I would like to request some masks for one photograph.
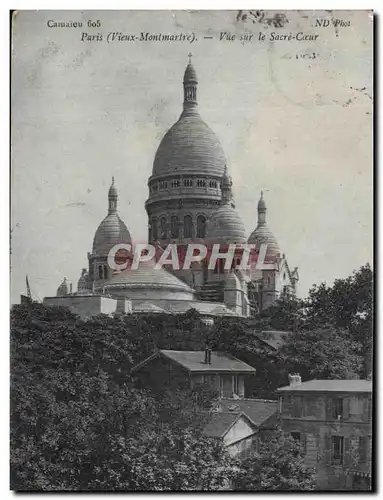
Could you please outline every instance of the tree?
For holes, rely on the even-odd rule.
[[[290,373],[299,373],[304,380],[317,379],[350,379],[357,378],[362,368],[363,359],[358,353],[360,349],[360,345],[355,341],[348,338],[345,332],[331,326],[322,328],[318,328],[306,331],[297,332],[288,337],[285,344],[280,351],[280,355],[283,362]]]
[[[190,416],[197,415],[209,401],[203,390],[195,391],[186,403],[179,394],[178,399],[163,401],[161,407],[146,391],[135,388],[130,373],[134,350],[125,323],[119,318],[97,317],[85,323],[63,309],[35,304],[13,308],[11,317],[11,488],[19,490],[42,491],[105,490],[173,489],[222,488],[230,471],[228,458],[222,448],[201,435],[202,426],[190,421]]]
[[[364,359],[364,364],[360,375],[366,377],[371,370],[371,366],[373,335],[372,329],[373,325],[373,273],[369,264],[366,264],[346,279],[337,279],[332,287],[327,287],[324,283],[310,290],[307,302],[308,320],[307,328],[315,324],[329,324],[342,329],[346,332],[349,338],[359,343],[360,353]]]
[[[242,463],[233,482],[234,490],[241,491],[261,491],[265,490],[280,491],[306,491],[315,489],[315,471],[311,468],[305,467],[304,462],[303,450],[300,445],[293,440],[290,436],[285,436],[280,430],[275,436],[269,439],[260,441],[259,451],[254,453]]]

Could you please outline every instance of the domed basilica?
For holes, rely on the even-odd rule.
[[[216,135],[200,116],[197,99],[198,78],[190,59],[183,77],[184,96],[183,109],[178,120],[166,133],[159,145],[154,159],[152,173],[148,181],[149,195],[145,205],[149,223],[148,242],[163,250],[172,242],[181,250],[191,243],[201,243],[210,248],[217,243],[221,246],[253,244],[258,252],[262,244],[267,244],[265,269],[257,269],[253,263],[248,270],[238,269],[242,253],[236,252],[230,269],[225,269],[224,259],[218,259],[213,269],[208,269],[207,261],[193,262],[189,270],[156,269],[149,263],[141,263],[137,269],[127,269],[118,273],[108,266],[107,260],[110,249],[120,243],[132,244],[130,232],[118,213],[118,196],[114,178],[108,194],[108,213],[97,228],[93,241],[92,252],[88,254],[88,269],[83,269],[75,293],[64,278],[54,297],[45,297],[44,304],[64,305],[85,318],[100,313],[126,312],[184,312],[193,307],[206,316],[228,315],[249,316],[270,306],[281,296],[295,293],[299,277],[297,268],[290,270],[285,255],[281,253],[277,240],[267,225],[266,204],[262,192],[258,205],[258,219],[256,227],[248,238],[243,222],[235,207],[230,177],[223,149]]]

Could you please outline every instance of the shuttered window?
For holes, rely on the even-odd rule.
[[[333,464],[343,464],[344,452],[344,438],[341,436],[332,436],[331,441],[331,460]]]

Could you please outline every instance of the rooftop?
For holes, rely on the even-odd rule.
[[[214,372],[255,373],[256,371],[253,367],[239,360],[232,355],[215,351],[211,351],[211,363],[209,364],[205,363],[205,351],[186,351],[164,350],[160,350],[132,369],[135,370],[146,364],[159,355],[163,356],[175,362],[183,367],[190,372]]]
[[[180,364],[190,371],[194,372],[205,371],[214,371],[212,372],[222,371],[226,372],[229,371],[236,372],[253,373],[257,372],[254,368],[229,354],[215,351],[211,351],[211,364],[205,364],[205,351],[184,351],[162,350],[160,352],[164,355]]]
[[[333,392],[372,392],[372,381],[368,380],[317,380],[316,379],[291,386],[285,386],[276,390],[281,391],[310,391]]]
[[[223,412],[230,412],[234,414],[237,412],[241,412],[248,416],[255,425],[260,426],[276,413],[278,408],[278,403],[277,401],[254,399],[240,399],[236,400],[232,399],[220,399],[220,406]]]
[[[219,412],[211,414],[210,419],[204,429],[204,434],[209,437],[215,437],[219,438],[224,436],[228,431],[240,418],[242,414],[239,412]]]
[[[286,342],[288,337],[292,332],[288,331],[276,330],[267,330],[259,332],[255,332],[256,337],[260,339],[263,342],[267,344],[271,347],[276,350],[280,349]]]

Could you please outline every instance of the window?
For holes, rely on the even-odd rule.
[[[223,396],[224,388],[224,381],[223,376],[221,376],[219,377],[220,381],[220,394],[221,398]]]
[[[100,265],[98,269],[99,271],[99,279],[103,279],[103,267]]]
[[[159,189],[167,189],[167,181],[160,181],[159,185]]]
[[[287,279],[286,278],[286,274],[284,271],[283,276],[283,280]]]
[[[333,401],[333,411],[332,415],[334,419],[338,419],[337,420],[343,416],[343,398],[338,398],[334,400]]]
[[[161,239],[165,239],[167,238],[167,234],[166,225],[167,225],[166,220],[163,216],[160,221],[160,237]]]
[[[184,179],[183,183],[184,187],[192,187],[193,185],[193,180],[191,179]]]
[[[302,415],[302,397],[300,396],[293,396],[292,399],[292,417],[301,417]]]
[[[199,238],[203,238],[205,237],[206,225],[206,217],[203,215],[199,215],[197,218],[197,237]]]
[[[331,452],[332,459],[332,463],[335,464],[343,464],[344,444],[344,438],[341,436],[332,436],[331,440],[332,446],[332,454]]]
[[[206,187],[206,180],[202,179],[197,179],[197,184],[196,182],[197,187]]]
[[[184,238],[192,238],[192,218],[190,215],[186,215],[184,218]]]
[[[106,265],[104,265],[104,271],[103,276],[104,274],[104,279],[107,279],[108,277],[108,270]]]
[[[233,390],[234,394],[239,395],[239,377],[237,376],[233,376]]]
[[[210,180],[209,185],[210,188],[217,188],[217,181],[213,180]]]
[[[152,236],[153,240],[157,240],[158,238],[157,222],[156,218],[153,218],[152,221],[151,226]]]
[[[178,188],[180,186],[180,182],[177,178],[175,181],[174,179],[171,183],[171,187],[174,188]]]
[[[178,238],[179,236],[179,225],[178,223],[179,221],[177,216],[172,216],[171,219],[171,237],[174,238]]]
[[[211,378],[207,375],[203,375],[202,378],[202,383],[204,384],[208,384],[209,382],[209,378]]]

